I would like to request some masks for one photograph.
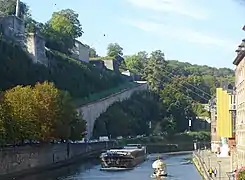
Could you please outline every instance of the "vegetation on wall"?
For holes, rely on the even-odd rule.
[[[111,71],[101,70],[96,68],[89,64],[74,60],[60,53],[53,51],[47,52],[47,55],[50,60],[50,66],[46,67],[42,65],[37,64],[33,64],[31,58],[19,47],[17,45],[11,44],[3,40],[0,40],[0,84],[0,89],[4,90],[8,89],[17,85],[32,85],[38,82],[42,82],[46,80],[52,82],[54,82],[57,88],[62,90],[66,90],[70,93],[73,98],[78,98],[82,99],[92,94],[97,93],[111,88],[115,88],[126,81],[119,75]]]
[[[17,144],[22,143],[27,140],[33,142],[31,141],[49,142],[53,140],[81,139],[85,130],[85,121],[78,118],[77,113],[71,101],[71,95],[67,92],[58,90],[52,83],[45,82],[41,84],[39,82],[34,86],[17,86],[2,93],[0,101],[0,144]]]
[[[146,137],[139,137],[127,139],[126,138],[119,141],[121,142],[118,143],[123,144],[160,144],[171,144],[178,143],[176,144],[189,143],[187,144],[191,143],[193,146],[193,141],[200,142],[210,142],[210,133],[201,131],[197,132],[192,132],[176,133],[175,135],[170,138],[162,135],[158,135]]]

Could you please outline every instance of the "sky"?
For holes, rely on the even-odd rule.
[[[209,66],[234,68],[232,63],[236,55],[235,50],[244,37],[245,33],[242,28],[245,23],[244,19],[245,11],[245,4],[241,4],[238,0],[68,0],[44,0],[40,1],[34,0],[22,0],[29,5],[34,19],[40,22],[47,22],[51,17],[53,12],[69,8],[77,12],[84,31],[83,36],[78,40],[95,48],[100,56],[105,56],[108,43],[118,43],[123,47],[125,55],[135,54],[140,51],[146,51],[150,53],[155,50],[161,50],[165,53],[166,59],[173,60],[177,60],[194,64],[209,65]]]

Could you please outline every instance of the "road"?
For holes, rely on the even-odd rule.
[[[148,160],[143,163],[139,166],[134,169],[135,170],[120,172],[104,172],[99,170],[100,166],[97,161],[89,162],[84,162],[80,164],[58,169],[59,170],[54,170],[37,175],[23,178],[16,180],[133,180],[137,179],[144,180],[151,180],[150,176],[152,172],[151,165],[158,155],[156,154],[149,155]],[[192,164],[181,164],[187,161],[188,158],[191,158],[191,154],[171,154],[167,155],[165,154],[161,154],[164,160],[167,164],[168,172],[171,175],[166,179],[169,180],[202,180],[199,174],[195,168]]]

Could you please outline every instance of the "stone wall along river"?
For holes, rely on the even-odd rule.
[[[92,143],[84,144],[86,143],[74,144],[68,144],[64,143],[60,144],[44,144],[29,145],[16,147],[12,147],[4,148],[0,149],[0,177],[7,174],[11,174],[20,173],[27,170],[28,172],[32,168],[40,168],[44,167],[46,168],[50,166],[55,165],[60,163],[63,164],[72,159],[75,159],[90,152],[100,152],[100,151],[114,146],[114,142],[99,142],[97,143]]]

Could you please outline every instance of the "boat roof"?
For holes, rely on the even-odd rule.
[[[111,149],[106,152],[132,152],[140,149],[135,148],[133,149]]]

